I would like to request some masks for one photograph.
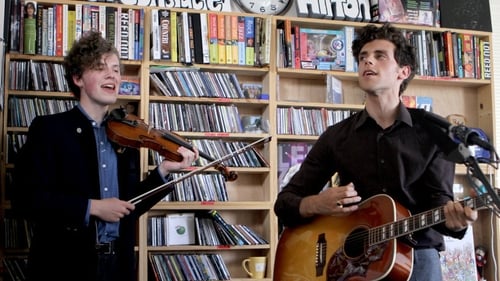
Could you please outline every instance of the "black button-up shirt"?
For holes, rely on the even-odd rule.
[[[454,163],[444,159],[444,154],[436,143],[434,136],[428,129],[422,113],[419,109],[408,109],[401,104],[398,116],[394,124],[386,129],[381,128],[364,110],[337,124],[330,127],[321,135],[295,175],[279,194],[275,204],[275,211],[282,223],[288,226],[306,223],[312,218],[302,218],[299,213],[299,205],[302,198],[319,193],[335,173],[338,173],[341,186],[353,182],[356,190],[363,200],[382,193],[390,196],[396,201],[414,214],[444,205],[447,201],[453,200]],[[440,250],[444,249],[443,237],[438,232],[459,238],[466,232],[450,233],[442,223],[432,228],[427,228],[413,234],[412,238],[416,241],[415,248],[427,248],[434,247]]]

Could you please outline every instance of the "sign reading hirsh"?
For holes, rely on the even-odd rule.
[[[296,2],[297,10],[297,14],[299,17],[320,18],[351,21],[362,21],[367,22],[371,21],[370,8],[370,0],[300,0]]]
[[[231,11],[230,0],[120,0],[119,2],[126,5],[149,6],[157,7],[162,8],[180,8],[200,10],[207,10],[219,12],[220,11]]]

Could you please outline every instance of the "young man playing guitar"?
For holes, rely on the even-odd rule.
[[[354,56],[358,64],[358,80],[360,88],[366,92],[366,101],[364,110],[339,123],[328,128],[319,138],[298,171],[278,195],[274,208],[281,222],[290,229],[299,228],[307,229],[309,224],[319,224],[318,236],[311,235],[317,230],[306,231],[279,245],[275,268],[275,280],[348,280],[353,277],[357,280],[386,280],[437,281],[442,280],[439,254],[444,248],[443,235],[459,238],[463,237],[469,225],[477,219],[477,211],[453,200],[454,163],[446,160],[443,152],[427,129],[421,109],[406,108],[399,98],[415,74],[416,64],[414,49],[407,41],[403,33],[389,24],[380,27],[369,25],[363,28],[352,46]],[[384,226],[372,233],[369,228],[374,225],[385,225],[386,217],[399,220],[401,213],[393,214],[401,206],[412,214],[419,214],[435,208],[441,208],[441,212],[433,212],[424,217],[394,225]],[[339,178],[339,187],[322,189],[336,172]],[[382,207],[387,207],[389,214],[380,214],[380,219],[373,214]],[[301,263],[288,266],[290,256],[299,257]],[[308,247],[304,243],[312,243],[311,258],[307,258]],[[332,245],[331,241],[336,239],[345,245]],[[295,255],[279,253],[282,251],[295,251]],[[365,234],[370,234],[366,238],[360,239]],[[347,234],[341,233],[347,227]],[[318,217],[326,218],[323,222]]]

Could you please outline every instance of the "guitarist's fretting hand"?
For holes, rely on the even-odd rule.
[[[444,212],[446,220],[445,224],[447,228],[453,231],[457,232],[462,230],[466,228],[475,221],[476,221],[478,216],[477,211],[467,206],[463,207],[461,203],[459,202],[448,201],[444,208]]]
[[[361,198],[356,191],[353,184],[349,183],[348,185],[331,188],[329,188],[318,194],[309,196],[302,199],[300,206],[300,214],[304,217],[310,217],[316,215],[345,215],[358,209],[357,203],[361,202]]]

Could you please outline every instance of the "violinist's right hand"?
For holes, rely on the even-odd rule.
[[[129,214],[135,209],[135,205],[126,201],[123,201],[117,198],[108,198],[104,199],[92,199],[90,205],[90,215],[95,216],[99,218],[104,221],[111,222],[119,222],[120,219]]]

